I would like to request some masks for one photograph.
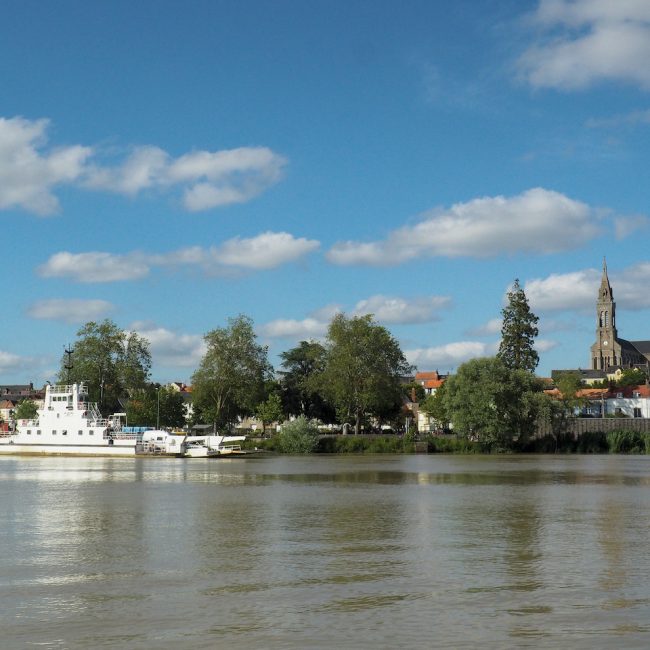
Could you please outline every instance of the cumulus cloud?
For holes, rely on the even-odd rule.
[[[33,359],[17,355],[6,351],[0,350],[0,372],[5,373],[10,373],[16,371],[24,371],[25,367],[29,367],[33,366]]]
[[[37,271],[43,277],[66,277],[78,282],[92,283],[136,280],[147,276],[153,267],[173,268],[181,266],[199,268],[209,275],[237,271],[254,271],[271,269],[300,259],[320,246],[319,241],[296,237],[287,233],[266,232],[251,238],[233,238],[217,246],[206,248],[197,246],[180,249],[163,254],[149,254],[137,251],[125,254],[116,254],[104,252],[71,253],[66,251],[53,254]]]
[[[358,301],[350,313],[351,317],[373,314],[376,321],[387,324],[411,324],[431,322],[440,319],[439,311],[449,307],[452,299],[442,296],[436,296],[409,298],[376,295]],[[335,315],[343,311],[341,306],[332,304],[324,307],[309,314],[303,319],[277,319],[261,326],[258,331],[264,336],[271,338],[305,339],[312,338],[321,338],[325,336],[330,322]]]
[[[0,117],[0,209],[18,208],[43,216],[55,213],[59,208],[59,201],[52,191],[58,186],[75,182],[82,176],[86,162],[92,154],[92,148],[77,145],[52,149],[46,152],[40,151],[47,144],[46,131],[50,121],[43,119],[32,121],[19,117],[8,119]]]
[[[553,340],[545,339],[537,339],[535,342],[534,347],[537,352],[542,353],[552,350],[558,346],[558,342]]]
[[[253,198],[281,179],[286,159],[265,147],[247,147],[214,152],[196,151],[173,159],[166,151],[154,146],[142,146],[134,149],[123,163],[114,167],[95,166],[88,169],[85,186],[92,189],[100,189],[133,196],[142,191],[152,189],[167,190],[177,185],[183,187],[183,206],[190,211],[199,211],[235,203],[243,203]]]
[[[114,309],[113,305],[109,302],[102,300],[62,299],[51,299],[34,302],[27,310],[27,314],[30,318],[60,321],[68,323],[81,323],[93,320],[97,320],[104,317]]]
[[[50,123],[47,119],[29,120],[21,117],[0,118],[0,209],[18,208],[40,215],[54,214],[59,208],[59,201],[54,192],[58,186],[73,185],[90,190],[107,191],[130,196],[146,191],[163,193],[180,192],[183,206],[190,211],[199,211],[250,200],[280,180],[287,160],[266,147],[246,147],[217,151],[194,151],[175,158],[157,146],[151,145],[133,147],[123,160],[109,160],[95,147],[76,145],[54,148],[48,147],[47,132]]]
[[[440,319],[440,311],[449,307],[451,301],[450,297],[440,296],[421,297],[411,299],[399,297],[392,297],[380,295],[376,295],[360,301],[356,305],[352,315],[373,314],[377,321],[389,324],[407,324],[431,322]]]
[[[472,336],[492,336],[498,334],[500,334],[502,326],[502,318],[494,318],[477,327],[467,330],[467,335]]]
[[[583,311],[588,312],[593,310],[602,275],[602,269],[587,269],[563,274],[552,274],[545,278],[529,280],[525,284],[525,291],[533,311]],[[622,308],[632,310],[646,309],[650,307],[650,294],[646,291],[650,281],[650,262],[643,262],[617,272],[608,272],[617,305]]]
[[[185,334],[159,326],[154,323],[145,321],[136,321],[128,328],[149,341],[151,353],[157,364],[164,366],[175,366],[191,368],[197,368],[206,350],[205,342],[202,335]]]
[[[327,254],[328,260],[337,265],[393,265],[424,256],[469,257],[485,258],[505,254],[527,253],[540,254],[557,253],[577,248],[600,233],[599,220],[601,212],[581,202],[554,191],[534,187],[514,197],[501,196],[478,198],[465,203],[458,203],[445,210],[427,212],[419,223],[392,231],[384,241],[366,243],[350,241],[336,243]]]
[[[644,215],[635,215],[637,216],[623,217],[619,217],[614,220],[616,238],[620,240],[626,238],[637,231],[647,229],[650,224],[650,219]]]
[[[608,80],[621,80],[650,90],[650,69],[646,63],[650,58],[650,4],[643,0],[541,0],[532,20],[533,25],[540,29],[538,38],[524,53],[518,62],[521,75],[533,86],[570,90],[583,89],[597,82]]]
[[[449,370],[473,358],[491,356],[495,354],[498,348],[498,344],[492,344],[470,341],[461,341],[435,347],[410,349],[404,351],[405,356],[409,362],[421,369],[436,368]]]

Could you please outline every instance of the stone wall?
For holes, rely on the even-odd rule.
[[[567,421],[567,432],[577,436],[587,432],[607,432],[615,430],[631,430],[645,432],[650,432],[650,418],[572,418]],[[551,433],[551,429],[549,425],[544,425],[539,427],[537,434],[538,437],[542,437]]]

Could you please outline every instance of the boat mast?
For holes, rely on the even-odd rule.
[[[64,368],[66,371],[66,382],[69,386],[70,382],[70,373],[73,368],[72,357],[74,350],[68,343],[68,347],[64,347],[64,351],[66,358],[64,364]]]

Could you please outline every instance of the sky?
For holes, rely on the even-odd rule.
[[[464,360],[496,353],[506,292],[518,278],[539,321],[540,376],[554,369],[589,367],[589,347],[595,341],[596,296],[605,256],[616,303],[619,335],[630,340],[650,339],[649,170],[650,166],[650,2],[643,0],[318,0],[59,1],[5,0],[0,9],[0,212],[5,283],[0,348],[0,383],[43,383],[56,377],[63,351],[85,322],[108,319],[150,341],[153,381],[189,381],[205,351],[203,335],[241,313],[249,316],[276,369],[280,354],[306,339],[321,340],[334,313],[371,314],[397,338],[408,360],[421,371],[453,372]]]

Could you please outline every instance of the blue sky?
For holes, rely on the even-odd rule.
[[[150,340],[155,381],[188,381],[203,355],[203,334],[241,313],[249,315],[272,360],[302,339],[322,337],[333,313],[372,314],[398,338],[409,360],[421,370],[452,371],[470,357],[494,354],[499,338],[499,317],[509,285],[518,277],[540,319],[540,375],[557,368],[587,367],[595,325],[595,298],[605,254],[617,304],[619,335],[629,339],[650,339],[650,262],[647,251],[650,150],[650,4],[645,0],[555,0],[337,1],[41,2],[6,0],[0,22],[0,194],[5,282],[0,359],[0,383],[40,383],[54,378],[63,349],[84,322],[108,318]]]

